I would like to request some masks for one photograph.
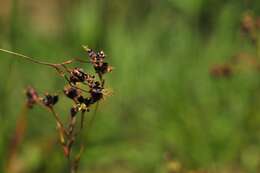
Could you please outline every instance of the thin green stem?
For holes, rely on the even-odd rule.
[[[36,60],[33,58],[22,54],[18,53],[3,49],[0,49],[0,51],[11,54],[12,55],[14,55],[29,61],[37,64],[45,65],[53,67],[55,67],[58,65],[50,63]]]
[[[95,109],[93,114],[90,118],[89,122],[88,123],[87,130],[85,138],[87,141],[88,142],[89,135],[93,125],[94,120],[96,119],[97,111],[99,104],[99,102],[97,102],[95,106]]]
[[[49,108],[49,109],[52,113],[57,123],[59,129],[61,129],[62,133],[65,133],[68,137],[68,133],[64,127],[64,126],[57,113],[56,114],[56,110],[55,112],[53,108]]]

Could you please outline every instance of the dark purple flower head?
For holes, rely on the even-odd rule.
[[[47,93],[43,99],[43,104],[48,107],[52,107],[53,106],[57,103],[59,98],[58,99],[58,95],[51,95]]]
[[[34,88],[30,87],[29,86],[26,90],[27,104],[28,107],[30,108],[34,107],[32,106],[37,103],[39,97],[37,92]]]
[[[74,99],[78,97],[79,97],[80,93],[81,94],[79,90],[75,88],[71,87],[65,87],[64,90],[64,94],[68,97],[72,99]]]

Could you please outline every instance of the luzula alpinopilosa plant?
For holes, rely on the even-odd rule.
[[[54,108],[59,99],[59,95],[46,93],[43,96],[38,94],[38,93],[33,87],[29,87],[26,89],[27,105],[28,108],[33,108],[34,105],[39,105],[45,108],[50,112],[51,112],[56,122],[57,127],[59,135],[59,141],[62,147],[65,156],[68,160],[70,173],[76,173],[77,171],[81,155],[84,149],[84,145],[81,143],[81,148],[79,153],[73,156],[72,155],[72,149],[77,138],[79,133],[83,130],[84,126],[84,119],[85,113],[89,111],[92,105],[97,104],[101,100],[108,94],[107,90],[104,88],[105,84],[104,74],[112,71],[112,67],[106,62],[106,56],[103,51],[96,52],[91,49],[87,47],[83,46],[88,54],[89,60],[73,59],[60,63],[51,63],[39,61],[34,58],[26,56],[22,54],[17,53],[2,49],[0,51],[8,53],[17,56],[34,63],[43,65],[48,66],[55,69],[61,77],[62,77],[67,81],[67,85],[64,87],[63,92],[67,97],[73,101],[73,105],[71,107],[69,111],[69,120],[66,125],[62,121],[59,115]],[[95,74],[90,74],[85,72],[82,68],[78,67],[71,68],[67,65],[72,65],[76,62],[83,63],[90,63],[93,67],[95,71]],[[81,114],[79,118],[77,114]],[[78,122],[78,118],[80,121]]]

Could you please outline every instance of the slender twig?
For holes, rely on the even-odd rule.
[[[79,60],[81,59],[75,58],[71,60],[68,60],[61,63],[52,63],[36,60],[36,58],[24,55],[24,54],[19,53],[8,50],[2,49],[0,47],[0,51],[3,52],[22,58],[33,63],[40,64],[40,65],[44,65],[54,68],[57,70],[58,70],[57,68],[60,66],[61,66],[68,72],[70,72],[65,65],[67,65],[73,63],[75,61],[77,61],[83,63],[89,63],[89,61]]]
[[[86,133],[86,140],[88,140],[88,137],[92,128],[94,120],[96,119],[97,111],[99,104],[99,102],[97,102],[95,106],[94,112],[92,116],[91,116],[89,121],[88,124],[88,129]]]
[[[82,143],[80,149],[80,150],[78,154],[77,154],[75,158],[74,163],[73,169],[75,170],[72,170],[76,173],[78,170],[79,163],[81,158],[81,156],[83,153],[85,149],[84,145]]]
[[[37,64],[46,65],[51,67],[55,67],[57,65],[50,63],[36,60],[32,57],[31,57],[18,53],[3,49],[0,49],[0,51],[14,55],[22,58],[29,61]]]
[[[96,117],[99,104],[99,102],[97,102],[95,106],[94,112],[92,117],[89,123],[89,131],[90,129],[93,125],[93,123]]]
[[[64,126],[57,113],[51,106],[49,109],[54,117],[57,123],[58,127],[58,128],[62,130],[62,132],[66,132],[65,133],[68,137],[69,134],[64,127]]]

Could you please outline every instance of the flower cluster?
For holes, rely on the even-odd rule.
[[[78,154],[76,159],[71,159],[71,152],[73,144],[75,141],[77,134],[83,127],[84,116],[85,112],[90,111],[90,107],[103,99],[106,91],[104,87],[105,80],[103,76],[105,74],[112,71],[112,67],[105,60],[105,53],[102,51],[96,53],[91,49],[84,47],[87,52],[89,56],[89,61],[79,61],[83,63],[86,62],[90,62],[95,71],[95,74],[90,74],[85,72],[82,68],[78,67],[70,68],[66,65],[73,63],[73,59],[59,64],[51,64],[48,66],[54,67],[57,71],[68,83],[64,86],[63,91],[65,96],[73,101],[73,105],[69,109],[69,121],[65,126],[60,117],[56,111],[55,112],[54,106],[59,100],[59,96],[56,94],[51,94],[47,93],[41,97],[38,93],[34,88],[28,87],[26,91],[27,100],[27,104],[26,104],[28,108],[33,108],[34,105],[37,104],[46,108],[54,115],[59,133],[60,140],[65,156],[72,160],[71,166],[72,165],[71,169],[75,169],[77,166],[79,158]],[[77,128],[77,115],[80,111],[81,115],[81,124],[80,128]]]
[[[26,89],[27,103],[28,108],[34,108],[32,107],[36,104],[39,104],[45,106],[49,108],[51,108],[57,103],[59,98],[57,94],[52,95],[48,93],[47,93],[43,96],[38,95],[38,93],[33,87],[29,87]]]
[[[104,75],[102,74],[104,74],[108,72],[111,72],[112,71],[112,67],[106,62],[105,61],[106,56],[104,52],[103,51],[97,52],[97,53],[92,50],[93,49],[86,48],[87,51],[90,58],[90,62],[91,62],[96,72],[96,73]]]
[[[92,65],[99,77],[99,79],[96,79],[95,75],[87,74],[82,68],[76,67],[72,69],[66,68],[68,73],[69,77],[64,76],[68,80],[68,85],[64,87],[63,91],[66,96],[74,101],[75,105],[73,105],[73,112],[78,112],[79,110],[84,111],[89,111],[89,107],[102,99],[104,95],[104,83],[103,76],[104,74],[112,71],[112,67],[105,61],[106,54],[102,51],[96,53],[91,49],[85,48],[89,56]],[[26,92],[27,98],[27,105],[31,108],[35,103],[40,103],[48,107],[52,107],[54,105],[58,102],[58,95],[51,95],[46,92],[45,97],[39,97],[37,91],[31,87],[28,87]],[[88,88],[81,88],[77,87],[82,84]],[[84,93],[89,93],[88,96],[83,96]]]

